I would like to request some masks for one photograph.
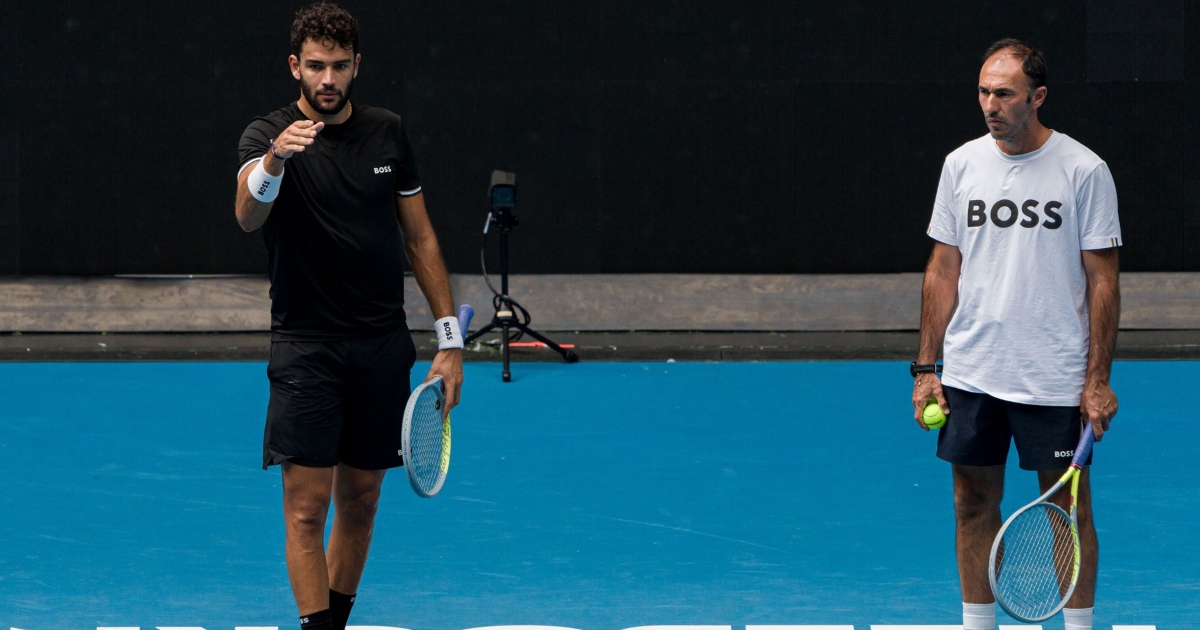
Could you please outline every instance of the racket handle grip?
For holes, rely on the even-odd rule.
[[[1083,464],[1087,459],[1092,449],[1095,439],[1094,429],[1090,421],[1084,420],[1085,426],[1083,432],[1074,454],[1071,465],[1078,468],[1082,468]]]
[[[468,331],[468,327],[474,315],[474,310],[469,304],[464,304],[459,307],[457,316],[461,332],[464,338],[467,336]]]

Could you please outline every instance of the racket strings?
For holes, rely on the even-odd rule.
[[[419,394],[413,410],[410,429],[410,440],[411,460],[404,464],[410,467],[423,491],[428,492],[434,488],[440,476],[443,445],[442,400],[433,387],[425,389]]]
[[[1056,611],[1071,589],[1076,573],[1076,552],[1077,538],[1072,522],[1063,511],[1044,504],[1039,504],[1019,514],[1006,529],[995,562],[997,594],[1012,611],[1028,618],[1036,618]]]

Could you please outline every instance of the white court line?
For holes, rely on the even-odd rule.
[[[1112,630],[1156,630],[1156,625],[1114,625]]]
[[[854,630],[853,625],[747,625],[745,630]]]
[[[483,625],[478,628],[469,628],[466,630],[577,630],[574,628],[565,628],[559,625]],[[392,630],[384,628],[373,628],[373,626],[362,626],[362,630]],[[347,626],[346,630],[350,630],[354,626]],[[401,627],[395,630],[403,630]],[[683,626],[683,628],[688,628],[688,626]]]
[[[961,625],[873,625],[870,626],[871,630],[963,630],[963,626]]]
[[[627,630],[732,630],[732,626],[726,625],[654,625],[652,626],[640,626],[624,629]]]
[[[962,630],[963,625],[871,625],[871,630]],[[1041,630],[1041,625],[1000,625],[998,630]]]

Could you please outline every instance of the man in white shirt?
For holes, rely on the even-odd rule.
[[[955,499],[957,556],[963,599],[964,630],[995,630],[995,608],[986,570],[991,544],[1002,523],[1000,508],[1009,440],[1015,440],[1022,470],[1035,470],[1045,491],[1065,472],[1085,421],[1092,423],[1099,442],[1117,410],[1117,398],[1108,384],[1119,316],[1118,251],[1121,241],[1115,186],[1105,163],[1080,143],[1041,124],[1037,114],[1046,97],[1046,66],[1042,53],[1018,40],[1004,39],[987,49],[979,79],[978,98],[990,133],[961,147],[946,158],[928,232],[936,242],[924,276],[920,350],[911,370],[915,378],[912,401],[917,425],[927,430],[921,415],[927,401],[935,398],[949,419],[939,434],[937,456],[952,463]],[[1083,469],[1077,507],[1083,561],[1077,587],[1064,612],[1065,630],[1091,630],[1098,549],[1091,511],[1089,467]],[[940,382],[934,373],[939,348],[946,366]],[[1065,492],[1055,497],[1065,505]]]

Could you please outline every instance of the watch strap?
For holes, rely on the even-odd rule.
[[[921,374],[931,374],[940,373],[942,370],[942,365],[934,363],[932,364],[919,364],[915,362],[910,363],[910,373],[913,378]]]

